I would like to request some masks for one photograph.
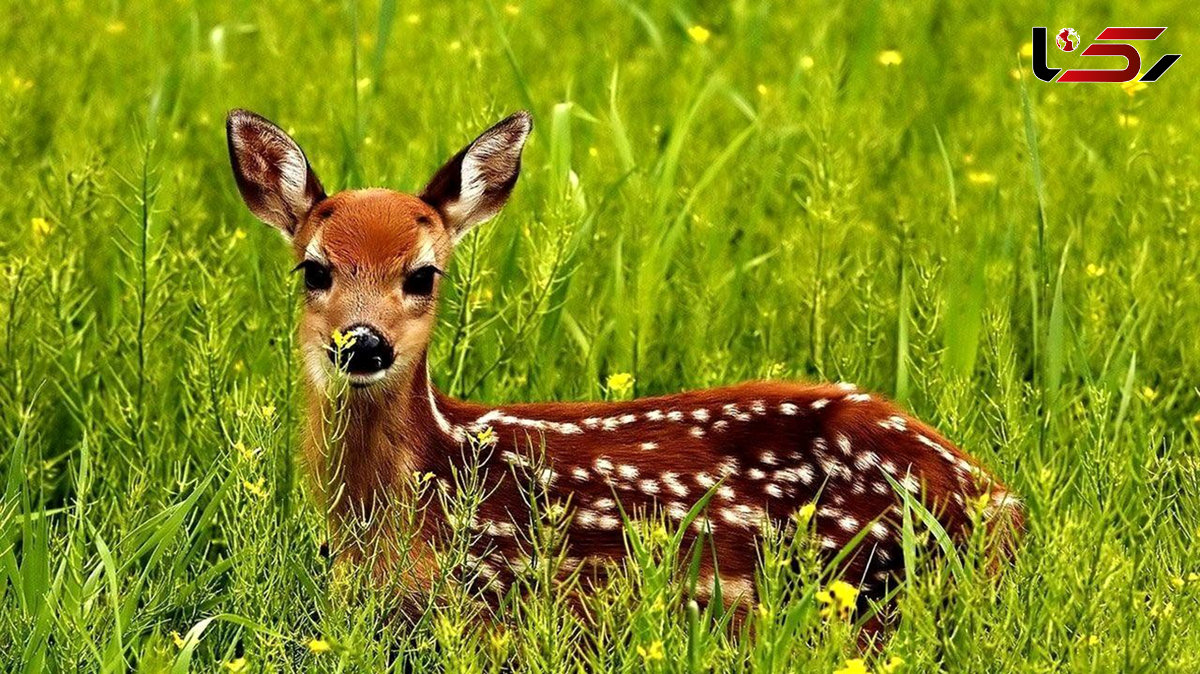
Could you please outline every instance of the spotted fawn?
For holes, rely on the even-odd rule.
[[[684,544],[712,545],[715,554],[702,554],[697,596],[709,599],[718,580],[725,602],[753,602],[758,545],[770,527],[785,527],[805,504],[813,504],[811,525],[818,545],[831,557],[857,538],[857,545],[842,561],[840,577],[862,589],[861,598],[878,597],[903,574],[900,519],[907,491],[961,544],[977,523],[1018,532],[1023,522],[1020,504],[997,480],[940,434],[879,397],[848,384],[761,382],[620,402],[522,403],[486,405],[445,397],[431,383],[426,358],[443,274],[456,243],[475,226],[493,217],[507,201],[519,175],[522,149],[532,127],[530,115],[520,111],[487,130],[444,164],[418,196],[384,189],[347,190],[328,196],[296,141],[275,125],[250,111],[234,110],[226,122],[235,181],[249,210],[289,239],[306,287],[300,341],[309,392],[306,462],[328,505],[332,535],[349,558],[362,559],[364,546],[397,536],[387,525],[367,526],[366,539],[336,534],[378,516],[380,509],[414,495],[414,475],[450,485],[468,460],[484,462],[487,495],[475,514],[470,555],[475,581],[499,594],[506,592],[527,561],[522,537],[530,528],[529,486],[568,506],[564,569],[601,573],[626,554],[623,518],[654,516],[684,526]],[[449,525],[435,506],[428,510],[408,550],[404,589],[419,593],[438,573],[435,549]],[[339,466],[329,468],[330,382],[346,383]],[[1010,552],[1013,537],[997,535],[995,549]],[[689,509],[707,496],[703,513],[689,521]],[[393,566],[384,556],[372,566],[384,574]]]

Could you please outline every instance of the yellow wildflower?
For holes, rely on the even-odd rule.
[[[349,348],[355,344],[357,336],[334,329],[331,335],[335,350],[339,353]]]
[[[265,404],[260,407],[260,412],[264,418],[270,418],[274,416],[275,410],[275,406],[272,404]]]
[[[594,146],[590,146],[588,150],[589,156],[594,158],[599,156],[599,150]]]
[[[608,391],[615,396],[622,397],[628,394],[632,389],[634,382],[633,376],[629,373],[616,373],[609,376],[606,383]]]
[[[309,640],[306,645],[312,653],[326,653],[332,650],[332,647],[328,641],[320,638],[314,638]]]
[[[1177,589],[1181,589],[1184,587],[1185,583],[1184,579],[1181,577],[1173,577],[1170,582]]]
[[[644,661],[649,662],[664,660],[663,644],[661,640],[655,640],[647,647],[637,646],[637,651]]]
[[[899,670],[903,665],[905,661],[899,656],[893,656],[880,666],[879,673],[882,674],[893,674]]]
[[[1025,42],[1027,43],[1022,44],[1019,50],[1019,56],[1028,59],[1032,58],[1034,49],[1034,45],[1030,42]]]
[[[506,13],[512,16],[517,16],[520,12],[520,6],[513,4],[506,4],[505,9]]]
[[[1131,97],[1135,96],[1137,92],[1147,89],[1149,85],[1144,82],[1133,80],[1120,84],[1125,93]]]
[[[1200,573],[1192,572],[1187,575],[1187,582],[1195,582],[1200,581]]]
[[[1100,640],[1098,636],[1093,634],[1086,637],[1086,644],[1089,646],[1094,646],[1098,644]]]
[[[903,60],[902,54],[896,50],[886,50],[881,52],[878,57],[878,61],[881,65],[890,66],[900,65]]]
[[[110,34],[118,34],[126,32],[127,27],[124,22],[117,20],[108,23],[105,27],[106,32]]]
[[[254,482],[243,480],[243,485],[247,491],[256,497],[261,499],[266,497],[266,492],[264,487],[265,483],[265,479],[261,478]]]
[[[224,667],[235,674],[244,671],[247,666],[247,661],[245,657],[240,657],[225,663]]]
[[[181,636],[177,631],[172,631],[170,634],[173,642],[176,648],[182,649],[186,643],[186,639]]]
[[[700,25],[694,25],[687,29],[687,32],[690,38],[697,44],[705,44],[710,38],[712,33],[708,29]]]
[[[857,588],[841,580],[835,580],[827,586],[826,590],[818,591],[815,596],[819,603],[826,605],[820,611],[821,616],[827,618],[835,616],[842,619],[848,619],[855,606],[859,592]]]
[[[1158,395],[1157,391],[1153,388],[1149,386],[1144,386],[1141,392],[1142,396],[1148,401],[1152,401],[1156,399]]]
[[[992,173],[983,171],[968,171],[967,176],[968,182],[977,185],[991,185],[996,183],[997,179],[996,175]]]
[[[361,77],[356,83],[357,88],[359,92],[363,92],[369,89],[372,82],[371,78],[367,77]]]
[[[421,23],[422,19],[421,15],[417,13],[411,13],[406,16],[406,22],[411,25],[417,25]]]
[[[13,76],[11,80],[11,86],[13,91],[17,93],[21,93],[32,88],[34,84],[33,80],[25,79],[19,76]]]
[[[1105,267],[1092,263],[1086,265],[1086,272],[1089,277],[1096,278],[1102,276],[1106,273]]]
[[[498,441],[498,437],[492,428],[493,427],[488,426],[476,433],[475,437],[480,446],[488,446],[495,445]]]
[[[237,228],[234,233],[233,236],[234,241],[239,241],[243,240],[248,236],[245,230],[241,228]]]
[[[765,97],[770,93],[770,89],[764,84],[761,83],[757,85],[756,89],[759,95]]]
[[[40,243],[52,230],[52,226],[45,218],[39,217],[35,217],[31,219],[31,228],[33,237],[36,243]]]
[[[810,502],[800,507],[792,517],[799,526],[806,526],[811,520],[815,513],[816,507],[814,503]]]
[[[870,674],[869,669],[867,668],[864,660],[860,658],[855,658],[846,661],[842,667],[834,671],[834,674]]]
[[[1121,113],[1117,117],[1118,125],[1124,128],[1131,128],[1139,126],[1141,121],[1138,116]]]
[[[802,70],[810,70],[815,66],[815,61],[810,55],[806,55],[800,58],[799,64]]]

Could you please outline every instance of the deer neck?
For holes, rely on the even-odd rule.
[[[410,367],[393,375],[394,380],[385,387],[347,392],[343,398],[332,400],[321,391],[311,391],[312,447],[309,453],[332,514],[368,517],[378,508],[405,494],[413,474],[425,470],[434,457],[446,455],[440,443],[445,439],[435,431],[444,421],[436,405],[437,395],[430,383],[425,355],[421,354]]]

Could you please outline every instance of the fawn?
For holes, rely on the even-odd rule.
[[[714,545],[715,555],[704,554],[697,593],[705,601],[718,581],[723,599],[752,601],[758,546],[765,527],[789,527],[789,516],[813,503],[812,525],[821,547],[831,556],[858,537],[858,546],[841,563],[842,578],[862,588],[861,599],[883,596],[888,583],[904,572],[899,522],[902,490],[935,514],[941,526],[959,542],[977,521],[991,530],[1004,526],[995,549],[1008,554],[1024,521],[1019,501],[976,463],[934,430],[878,397],[848,384],[809,385],[766,381],[617,403],[514,403],[491,406],[446,397],[432,386],[426,360],[443,272],[455,245],[473,227],[493,217],[510,197],[520,170],[522,148],[533,127],[528,113],[503,119],[454,155],[416,196],[383,189],[350,190],[327,196],[301,149],[284,131],[254,113],[232,110],[226,124],[235,182],[253,215],[275,227],[290,241],[306,287],[300,342],[310,391],[306,461],[327,501],[334,539],[352,559],[372,540],[336,540],[351,520],[368,522],[382,507],[410,495],[413,475],[435,476],[443,485],[461,468],[467,444],[485,435],[488,496],[479,507],[469,559],[477,566],[476,581],[503,594],[524,564],[521,532],[529,526],[530,507],[521,493],[530,482],[570,508],[564,569],[601,573],[626,553],[622,517],[651,515],[685,523],[690,508],[704,497],[711,499],[684,532],[684,542]],[[444,514],[429,512],[408,560],[405,589],[417,592],[432,580],[437,557],[431,552],[446,526]],[[340,467],[330,473],[320,438],[327,433],[329,396],[324,391],[331,380],[347,382]],[[370,538],[395,537],[385,526],[367,528]],[[531,447],[543,453],[538,464],[531,458]],[[385,575],[389,562],[373,561]]]

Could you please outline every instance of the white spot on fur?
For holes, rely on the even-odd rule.
[[[609,475],[613,469],[613,463],[606,456],[600,456],[595,459],[593,466],[595,470],[603,475]]]
[[[752,468],[747,471],[747,475],[749,479],[754,480],[761,480],[765,478],[766,474],[763,470],[756,468]]]
[[[802,464],[795,469],[799,475],[801,482],[806,485],[811,485],[815,477],[815,472],[810,464]]]
[[[684,416],[683,413],[677,410],[671,410],[666,415],[668,419],[673,422],[678,422],[682,420]]]
[[[810,407],[815,410],[821,409],[828,405],[830,400],[823,398],[813,401],[810,405]]]
[[[783,495],[783,491],[779,485],[775,483],[769,483],[765,486],[764,490],[768,495],[777,498],[781,498]]]
[[[646,419],[650,421],[659,421],[663,420],[665,415],[661,410],[656,409],[650,411],[645,414]]]
[[[736,497],[734,491],[729,485],[722,485],[717,490],[717,496],[724,500],[732,500]]]
[[[736,459],[732,457],[726,457],[718,465],[717,471],[722,477],[726,477],[737,474],[738,464]]]
[[[856,469],[865,470],[873,466],[878,465],[879,461],[879,457],[875,452],[868,450],[859,453],[855,459],[854,464]]]
[[[589,480],[589,473],[585,468],[581,467],[576,467],[571,470],[573,476],[575,480],[583,482]]]
[[[693,437],[700,438],[704,436],[705,432],[703,428],[699,426],[694,426],[690,429],[690,433]]]
[[[761,463],[768,465],[777,465],[778,460],[774,453],[769,451],[766,451],[761,454],[759,458]]]
[[[674,494],[681,497],[688,496],[688,488],[679,481],[679,474],[669,471],[664,473],[660,476],[665,487]]]
[[[859,403],[866,402],[871,400],[870,394],[862,393],[853,393],[846,396],[845,399],[850,402]]]
[[[660,490],[658,482],[651,479],[641,479],[638,484],[638,488],[644,493],[650,495],[658,494]]]
[[[696,475],[695,478],[696,482],[705,489],[709,488],[716,484],[716,480],[713,477],[706,473],[703,472]]]
[[[795,404],[788,402],[784,402],[779,405],[779,412],[784,415],[791,416],[798,414],[799,408]]]
[[[658,448],[658,444],[654,442],[643,442],[640,444],[640,448],[645,451],[652,451]]]
[[[848,437],[842,433],[838,433],[835,438],[835,442],[842,453],[847,456],[850,456],[852,450],[851,443]]]
[[[712,429],[719,432],[728,429],[728,422],[725,420],[718,420],[712,424]]]
[[[700,422],[704,422],[708,420],[710,416],[709,410],[702,408],[692,410],[691,415],[693,419]]]
[[[627,464],[622,464],[617,467],[617,472],[620,477],[626,480],[633,480],[637,479],[639,472],[635,466]]]
[[[510,521],[491,521],[484,531],[489,535],[495,537],[513,537],[516,532],[516,526]]]
[[[764,415],[766,412],[766,406],[764,400],[754,400],[751,404],[751,412],[756,415]]]

